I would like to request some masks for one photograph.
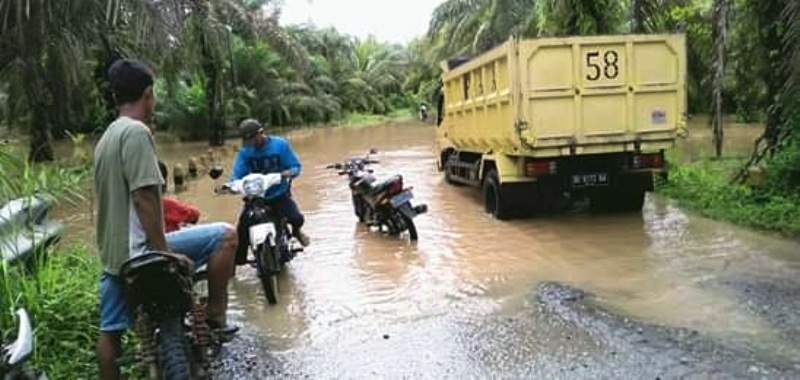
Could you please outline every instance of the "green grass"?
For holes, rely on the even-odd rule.
[[[744,165],[744,160],[710,160],[705,159],[690,163],[678,163],[672,162],[668,182],[657,182],[657,192],[678,200],[681,205],[712,218],[730,221],[737,224],[762,230],[775,231],[791,236],[800,236],[800,196],[774,186],[766,185],[759,187],[752,187],[748,185],[731,183],[732,175]]]
[[[35,350],[31,363],[36,370],[44,370],[50,378],[97,378],[96,341],[99,333],[98,282],[101,269],[97,256],[89,253],[86,245],[77,245],[68,248],[39,253],[29,257],[25,263],[21,262],[12,264],[0,263],[0,328],[4,342],[8,342],[16,332],[15,310],[20,307],[28,311],[35,331]],[[56,201],[77,201],[82,198],[81,191],[91,174],[91,167],[85,151],[75,150],[74,156],[57,164],[33,165],[25,161],[21,152],[10,147],[1,147],[0,155],[0,204],[12,199],[37,195]],[[83,137],[75,136],[72,141],[79,145]]]
[[[50,378],[97,378],[97,363],[95,353],[96,342],[99,332],[98,282],[101,266],[96,256],[87,254],[86,247],[78,245],[37,260],[37,265],[30,271],[21,265],[10,266],[2,264],[0,287],[0,326],[4,327],[4,342],[13,339],[16,324],[14,312],[17,308],[23,308],[29,313],[35,332],[35,350],[31,364],[38,370],[44,370]]]
[[[56,200],[74,200],[80,198],[80,184],[84,183],[91,175],[91,168],[84,152],[77,150],[73,157],[58,165],[44,164],[32,165],[25,160],[22,153],[10,146],[0,147],[0,200],[0,204],[15,198],[37,194]]]
[[[398,109],[386,115],[367,114],[355,113],[349,114],[340,120],[336,121],[333,125],[360,126],[368,126],[382,124],[395,119],[413,117],[413,111],[410,109]]]

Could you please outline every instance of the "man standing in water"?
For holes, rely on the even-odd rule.
[[[233,272],[233,261],[238,239],[234,228],[228,223],[214,223],[187,228],[164,235],[161,186],[164,180],[159,171],[152,133],[146,124],[151,120],[156,102],[153,90],[154,76],[148,67],[136,60],[120,59],[110,67],[108,75],[118,109],[118,118],[110,124],[97,144],[94,153],[94,179],[97,219],[97,242],[103,269],[100,281],[100,336],[97,348],[101,378],[106,379],[120,379],[120,370],[115,360],[121,355],[121,335],[131,326],[118,276],[120,268],[125,261],[149,250],[172,252],[188,265],[201,266],[207,262],[209,271],[209,326],[224,333],[234,334],[237,329],[226,324],[227,298],[227,284]]]

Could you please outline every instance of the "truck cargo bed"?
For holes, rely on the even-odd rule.
[[[620,35],[608,36],[530,39],[512,39],[490,51],[454,66],[443,63],[444,101],[441,137],[458,150],[538,157],[607,153],[640,150],[657,150],[671,148],[678,132],[685,121],[686,99],[685,78],[686,64],[684,35]]]

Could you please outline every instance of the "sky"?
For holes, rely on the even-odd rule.
[[[432,11],[445,0],[285,0],[281,12],[281,25],[310,22],[319,27],[333,26],[341,32],[359,37],[366,37],[372,34],[380,40],[396,43],[405,43],[427,32],[427,28]]]

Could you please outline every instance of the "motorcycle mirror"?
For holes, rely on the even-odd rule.
[[[217,166],[215,166],[210,169],[209,174],[210,177],[215,180],[221,177],[224,171],[221,167]]]

